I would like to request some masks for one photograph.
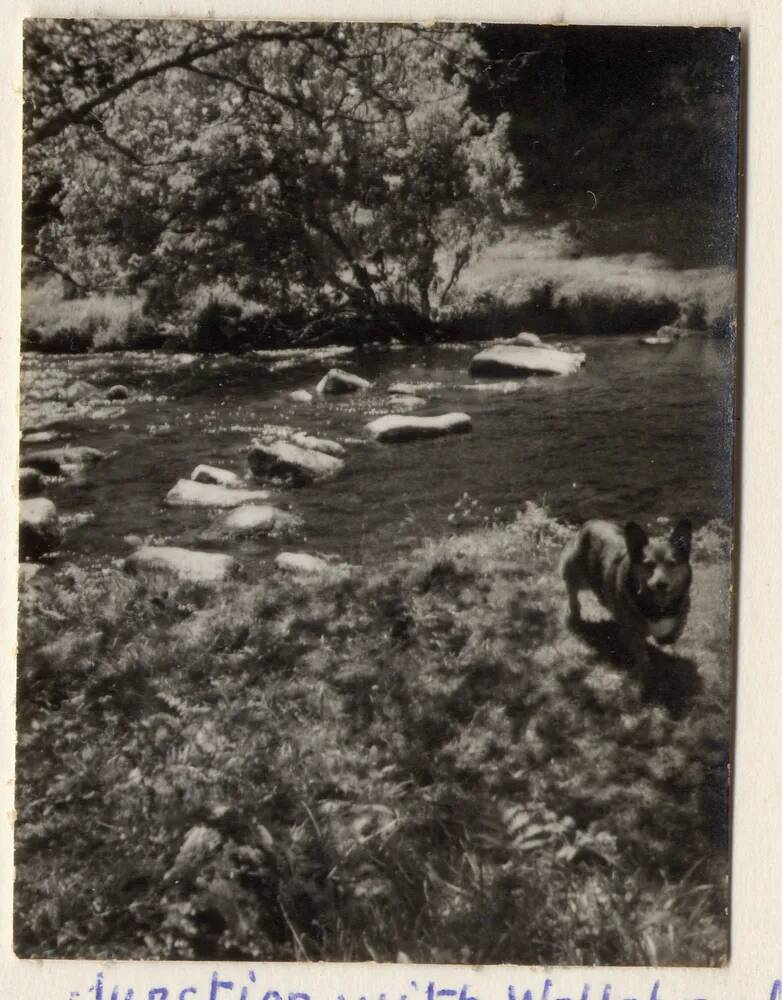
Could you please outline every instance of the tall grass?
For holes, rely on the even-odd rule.
[[[725,955],[726,799],[729,677],[728,590],[730,578],[725,537],[701,534],[692,619],[676,658],[660,655],[652,677],[629,672],[611,645],[610,624],[597,624],[590,642],[566,630],[556,563],[567,530],[532,507],[514,523],[452,536],[381,569],[357,569],[299,583],[273,574],[257,583],[209,587],[66,570],[23,591],[20,623],[15,944],[19,955],[53,957],[320,959],[546,963],[719,963]]]
[[[670,266],[662,259],[650,253],[583,257],[562,226],[544,230],[525,229],[509,232],[504,240],[488,249],[467,267],[462,277],[461,288],[443,319],[473,336],[502,335],[523,325],[535,331],[578,335],[650,330],[668,323],[725,333],[735,316],[736,271],[728,266],[681,269]]]
[[[54,353],[81,353],[93,350],[148,349],[161,346],[165,338],[157,331],[154,323],[143,315],[143,299],[139,296],[124,296],[116,294],[94,294],[79,298],[64,298],[61,279],[57,278],[31,282],[24,288],[22,304],[22,344],[24,348]]]

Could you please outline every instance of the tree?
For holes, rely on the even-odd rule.
[[[521,178],[517,161],[509,151],[507,115],[492,123],[470,110],[467,87],[482,53],[468,29],[360,24],[314,25],[189,22],[31,22],[27,26],[27,204],[40,204],[40,192],[49,191],[44,221],[30,232],[30,250],[86,287],[144,290],[158,309],[175,310],[195,286],[220,282],[274,310],[298,310],[309,317],[344,308],[366,315],[404,305],[430,320],[448,300],[464,266],[514,208]]]

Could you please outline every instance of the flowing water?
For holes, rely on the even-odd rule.
[[[429,537],[477,523],[509,520],[527,499],[545,505],[553,515],[575,523],[594,516],[652,524],[661,517],[689,516],[697,526],[713,518],[730,519],[732,502],[733,358],[729,343],[694,335],[668,346],[646,347],[635,336],[582,338],[588,364],[575,376],[525,379],[515,391],[474,390],[467,368],[476,345],[353,351],[334,358],[315,352],[294,355],[196,356],[132,353],[74,356],[24,355],[22,368],[22,428],[52,426],[67,436],[67,443],[95,447],[110,454],[79,479],[52,483],[47,492],[71,525],[58,563],[121,557],[131,551],[125,536],[234,552],[250,570],[283,549],[337,554],[351,562],[378,562]],[[296,541],[267,539],[207,545],[196,538],[215,514],[205,509],[165,507],[166,492],[200,462],[247,474],[245,454],[250,439],[272,427],[302,430],[344,443],[348,453],[344,471],[332,481],[273,491],[270,502],[301,515],[306,527]],[[386,390],[393,381],[425,383],[426,405],[414,411],[417,416],[463,410],[473,417],[472,433],[401,444],[379,444],[368,439],[363,426],[376,416],[395,411]],[[373,379],[373,389],[356,395],[318,398],[311,404],[291,402],[289,391],[313,386],[331,364]],[[67,407],[55,400],[77,378],[103,388],[120,382],[131,391],[128,401],[95,407]]]

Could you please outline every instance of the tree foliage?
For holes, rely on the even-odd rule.
[[[26,28],[27,249],[89,289],[147,291],[152,307],[173,312],[195,286],[222,283],[271,310],[298,310],[309,316],[343,308],[368,313],[403,304],[430,318],[446,302],[464,266],[512,211],[521,181],[518,163],[508,149],[508,116],[489,122],[469,108],[468,84],[481,51],[467,29],[359,24],[281,24],[236,22],[32,21]]]

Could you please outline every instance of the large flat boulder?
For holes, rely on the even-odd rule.
[[[370,388],[372,383],[364,378],[337,368],[331,368],[318,383],[315,391],[320,394],[342,394],[349,393]]]
[[[259,535],[283,535],[292,534],[302,527],[303,522],[301,518],[267,504],[247,504],[219,516],[211,525],[201,532],[199,537],[204,540],[244,537]]]
[[[190,478],[194,482],[225,486],[228,487],[241,487],[243,482],[241,478],[234,472],[204,464],[199,464],[192,472]]]
[[[284,480],[292,485],[302,485],[334,476],[342,469],[344,462],[338,457],[316,450],[309,450],[291,442],[279,440],[266,445],[254,439],[249,449],[247,457],[249,467],[253,475],[260,479]]]
[[[165,497],[165,503],[169,506],[184,506],[226,508],[233,508],[244,504],[265,501],[269,499],[269,492],[265,490],[250,490],[216,484],[205,483],[187,479],[180,479]]]
[[[393,443],[471,431],[472,425],[471,419],[468,414],[456,412],[437,416],[419,417],[396,414],[385,415],[367,424],[367,429],[372,436],[379,441]]]
[[[319,451],[332,456],[338,457],[342,456],[346,453],[346,449],[338,442],[328,439],[320,438],[301,432],[296,432],[291,436],[291,440],[299,446],[309,450]]]
[[[487,348],[473,357],[469,367],[470,374],[477,376],[486,376],[567,375],[576,372],[584,363],[585,357],[584,353],[569,352],[542,347],[535,347],[508,345],[503,344]]]
[[[19,529],[19,547],[21,559],[36,560],[42,556],[58,548],[62,541],[62,530],[55,506],[48,498],[39,497],[20,501],[19,509],[20,514]]]
[[[28,453],[24,457],[24,466],[36,469],[45,475],[58,476],[68,476],[82,471],[86,466],[94,464],[105,458],[105,454],[100,450],[85,446],[67,446]]]
[[[203,582],[218,582],[239,575],[241,571],[241,567],[237,560],[226,554],[200,551],[171,546],[146,546],[139,549],[124,560],[124,571],[134,575],[145,572],[169,574],[183,580]]]

